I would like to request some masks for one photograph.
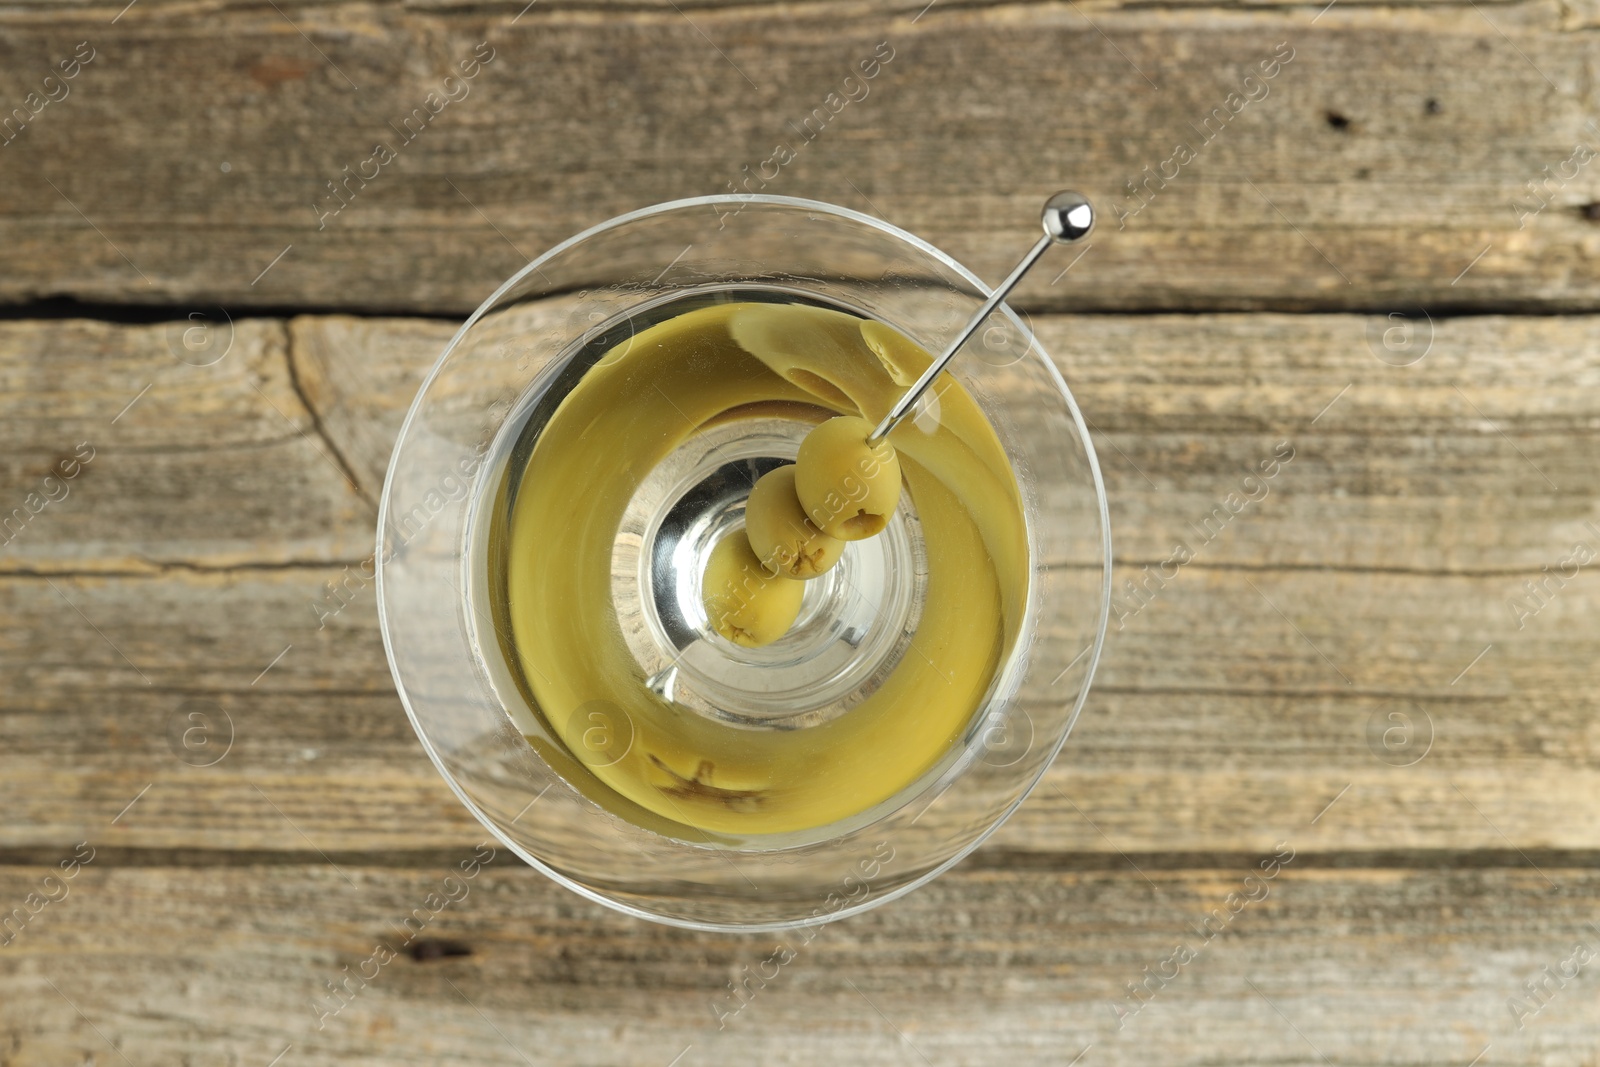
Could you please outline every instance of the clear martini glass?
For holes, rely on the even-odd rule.
[[[616,217],[556,246],[506,281],[458,330],[419,390],[397,442],[380,503],[377,588],[383,637],[399,693],[423,746],[462,803],[508,848],[553,879],[592,900],[642,918],[699,929],[784,929],[829,921],[884,903],[931,879],[972,851],[1013,813],[1061,748],[1086,698],[1107,627],[1111,552],[1104,486],[1086,427],[1064,379],[1023,320],[1001,304],[948,369],[988,422],[1014,478],[1027,536],[1023,606],[1003,657],[953,742],[912,780],[872,805],[824,824],[758,834],[680,824],[606,795],[601,771],[628,752],[637,725],[614,701],[598,700],[577,710],[588,727],[565,752],[519,659],[505,602],[504,536],[525,464],[567,397],[652,327],[687,312],[731,303],[802,306],[884,323],[933,354],[954,341],[992,292],[976,276],[930,244],[879,220],[828,203],[743,195],[674,201]],[[763,472],[792,459],[811,422],[767,409],[706,425],[636,473],[607,548],[608,587],[590,608],[614,617],[629,684],[645,686],[683,713],[731,729],[801,738],[849,715],[913,655],[929,577],[927,543],[913,494],[879,537],[854,543],[834,573],[810,583],[793,631],[769,648],[739,649],[710,631],[697,585],[712,544],[739,529],[750,484]],[[944,417],[935,388],[906,421],[931,433]]]

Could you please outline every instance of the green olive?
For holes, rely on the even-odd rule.
[[[726,639],[745,647],[762,647],[784,635],[798,616],[804,591],[803,583],[773,574],[763,567],[744,535],[736,533],[723,538],[712,550],[702,579],[702,601],[712,628]]]
[[[884,528],[897,505],[901,489],[900,465],[894,448],[885,440],[869,445],[867,439],[875,426],[858,416],[838,416],[815,427],[799,445],[795,479],[799,502],[808,516],[826,534],[845,541],[859,540],[875,535]]]
[[[757,481],[748,498],[745,513],[745,529],[751,548],[767,570],[791,579],[806,580],[820,576],[837,563],[844,549],[844,542],[821,531],[806,515],[800,505],[795,487],[795,465],[788,465],[772,470]]]

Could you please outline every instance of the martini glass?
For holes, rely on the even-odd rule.
[[[558,245],[509,278],[458,330],[419,390],[396,444],[379,507],[377,591],[384,642],[400,697],[425,749],[458,797],[498,840],[535,868],[583,896],[638,917],[697,929],[784,929],[830,921],[886,902],[937,876],[979,845],[1020,805],[1064,743],[1088,691],[1108,623],[1111,556],[1105,494],[1093,445],[1069,389],[1029,328],[1002,303],[948,369],[993,431],[1016,487],[1026,539],[1022,606],[1004,653],[952,744],[915,777],[863,809],[823,823],[764,833],[696,826],[607,795],[602,770],[628,753],[637,724],[612,701],[581,707],[584,740],[564,751],[520,657],[506,601],[506,535],[528,459],[569,396],[658,324],[718,305],[787,305],[884,323],[932,354],[946,350],[992,293],[976,276],[930,244],[884,222],[834,205],[785,197],[739,196],[678,200],[616,217]],[[852,544],[835,571],[809,583],[793,630],[769,649],[740,649],[713,633],[700,606],[700,576],[712,545],[741,528],[744,499],[757,476],[792,459],[811,422],[766,410],[701,427],[634,477],[606,552],[610,585],[583,610],[608,613],[628,658],[625,684],[643,686],[684,714],[731,729],[801,738],[847,718],[913,655],[928,583],[928,549],[914,494],[905,498],[882,535]],[[943,418],[935,388],[906,419],[931,434]],[[647,345],[627,356],[650,374]]]

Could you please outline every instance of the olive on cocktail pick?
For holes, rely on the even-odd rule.
[[[803,583],[773,573],[764,567],[743,534],[733,533],[722,538],[711,551],[702,580],[702,602],[712,629],[728,640],[746,647],[762,647],[784,635],[798,616],[804,589]]]
[[[844,542],[823,532],[807,516],[800,504],[795,486],[797,468],[791,464],[771,470],[757,481],[745,504],[745,532],[754,553],[768,571],[792,579],[807,580],[820,576],[837,563],[844,549]]]
[[[931,363],[876,426],[857,416],[837,416],[812,429],[802,441],[795,466],[770,471],[753,489],[746,508],[746,536],[726,536],[711,552],[702,585],[705,607],[713,628],[731,641],[755,648],[781,637],[798,616],[803,592],[802,578],[817,577],[839,560],[844,541],[860,540],[882,532],[899,501],[901,482],[898,456],[886,438],[959,351],[1052,244],[1079,242],[1092,231],[1095,219],[1091,203],[1078,192],[1063,191],[1048,199],[1042,214],[1043,235],[987,299],[940,356]]]
[[[826,534],[844,541],[861,540],[881,532],[898,503],[901,489],[900,463],[894,448],[886,441],[868,442],[873,425],[858,416],[837,416],[813,428],[799,446],[794,479],[799,505],[814,524]]]
[[[932,362],[875,427],[856,416],[838,416],[811,430],[800,446],[795,479],[801,507],[822,531],[841,540],[859,540],[882,531],[899,500],[900,482],[898,457],[885,439],[981,325],[1053,243],[1075,243],[1091,233],[1095,216],[1089,200],[1077,192],[1063,191],[1048,199],[1040,219],[1044,234],[992,293],[940,356]]]

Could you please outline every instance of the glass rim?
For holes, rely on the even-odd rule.
[[[513,841],[467,793],[446,764],[421,725],[400,673],[391,637],[384,589],[385,535],[396,461],[429,390],[463,337],[513,286],[565,251],[603,233],[643,219],[690,208],[756,204],[817,211],[873,229],[918,249],[968,281],[982,298],[991,295],[994,289],[961,263],[931,243],[887,221],[840,205],[806,198],[748,193],[692,197],[665,201],[611,217],[552,246],[502,282],[462,323],[421,381],[397,433],[379,497],[375,545],[375,603],[385,653],[397,693],[413,729],[430,760],[455,795],[480,824],[516,856],[553,882],[613,911],[655,923],[704,932],[778,932],[820,926],[882,906],[930,882],[969,856],[995,833],[1033,793],[1064,746],[1085,706],[1104,646],[1109,622],[1113,574],[1113,555],[1108,501],[1098,455],[1075,398],[1061,373],[1032,332],[1005,301],[999,305],[1030,341],[1028,349],[1041,363],[1067,405],[1087,457],[1094,488],[1103,553],[1099,622],[1090,648],[1085,676],[1063,730],[1046,760],[1018,796],[973,839],[941,863],[894,889],[822,915],[749,923],[721,923],[664,914],[602,894],[557,871]]]

